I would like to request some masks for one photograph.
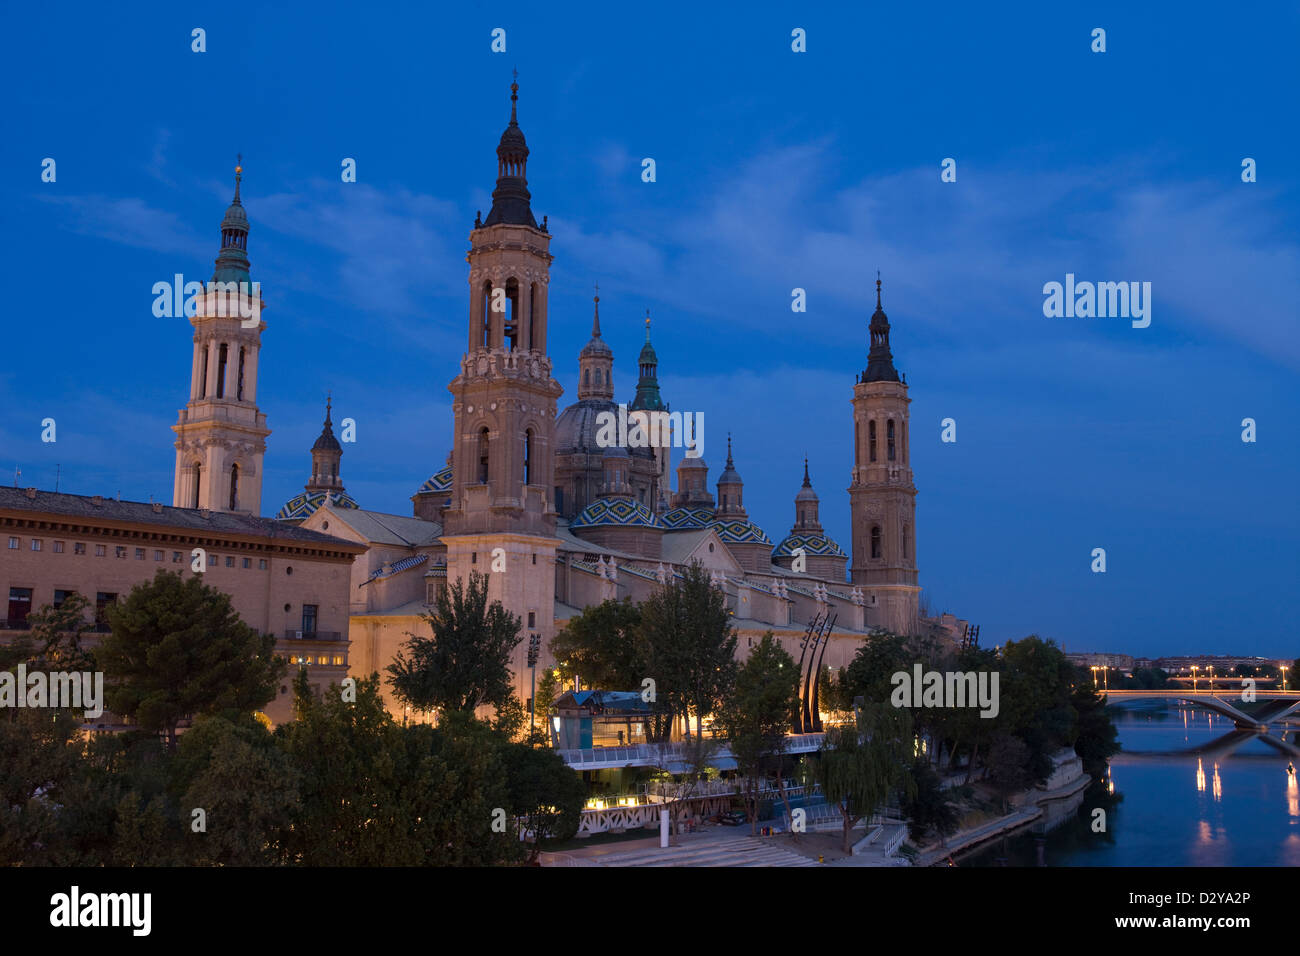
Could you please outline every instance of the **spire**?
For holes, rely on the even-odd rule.
[[[599,294],[594,296],[592,337],[579,353],[579,378],[578,397],[579,401],[590,399],[610,401],[614,398],[614,389],[612,379],[612,367],[614,356],[611,348],[601,337],[599,317]]]
[[[497,149],[498,161],[498,173],[497,186],[492,195],[493,204],[488,216],[481,226],[500,224],[525,225],[535,229],[539,228],[530,208],[530,194],[527,188],[526,165],[529,152],[524,135],[518,124],[517,115],[517,69],[511,88],[511,109],[510,122],[502,135]]]
[[[808,466],[808,459],[806,455],[804,458],[804,475],[802,487],[807,488],[811,488]]]
[[[639,377],[635,396],[629,408],[633,410],[662,411],[670,407],[662,401],[657,378],[657,355],[651,343],[650,336],[651,318],[647,307],[644,321],[646,340],[638,357]]]
[[[332,430],[332,421],[331,417],[332,407],[332,395],[327,392],[327,406],[326,415],[321,434],[313,446],[313,452],[324,450],[341,452],[341,447]]]
[[[237,159],[234,196],[221,224],[221,243],[212,282],[249,282],[249,261],[246,253],[249,224],[240,196],[242,177],[242,154],[237,154]]]
[[[869,323],[870,347],[868,365],[862,376],[861,382],[888,381],[899,382],[899,376],[893,364],[889,341],[890,324],[881,304],[881,281],[878,274],[876,285],[877,297],[877,305]]]
[[[594,309],[592,339],[598,339],[601,337],[598,306],[600,299],[597,293],[594,297]],[[598,283],[597,282],[596,288],[598,294]]]

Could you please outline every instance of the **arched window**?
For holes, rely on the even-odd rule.
[[[208,365],[210,353],[210,346],[205,345],[203,350],[201,374],[201,383],[198,397],[203,398],[208,397],[207,393],[208,385]]]
[[[238,509],[238,492],[239,468],[236,463],[231,469],[229,510],[234,511]]]
[[[893,419],[889,419],[887,425],[888,460],[892,461],[896,459],[895,442],[895,424]]]
[[[524,437],[523,459],[524,473],[524,481],[525,485],[531,484],[533,479],[532,468],[533,433],[532,429],[526,429]]]
[[[590,386],[591,371],[590,369],[585,369],[583,376],[583,386]]]
[[[869,421],[869,460],[874,463],[877,459],[877,430],[875,420]]]
[[[218,362],[217,387],[216,397],[220,398],[224,397],[225,377],[228,353],[228,345],[224,343],[219,345]]]
[[[595,384],[598,386],[602,384],[602,370],[599,368],[595,368]]]
[[[244,397],[244,383],[245,361],[246,356],[245,349],[242,345],[239,350],[238,372],[237,385],[237,399],[242,401]]]
[[[493,294],[491,281],[485,281],[483,288],[482,319],[482,338],[481,345],[486,348],[491,348],[491,309]]]
[[[487,484],[489,476],[489,432],[487,428],[482,428],[479,434],[479,484]]]
[[[528,341],[530,349],[541,350],[542,344],[539,340],[539,329],[537,321],[537,312],[536,305],[538,293],[538,285],[534,282],[530,287],[528,311],[529,333]]]
[[[881,529],[878,525],[872,527],[871,534],[871,558],[878,559],[881,557]]]
[[[201,474],[202,468],[201,464],[196,462],[193,466],[193,502],[192,507],[197,508],[200,506],[201,480]]]
[[[520,298],[520,291],[517,279],[511,278],[507,280],[505,289],[506,295],[504,322],[504,343],[507,350],[512,351],[518,347],[518,338],[521,332],[521,323],[522,317],[519,310]]]

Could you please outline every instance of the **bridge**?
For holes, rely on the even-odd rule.
[[[1266,730],[1269,723],[1285,719],[1300,709],[1300,691],[1264,690],[1255,689],[1254,700],[1265,704],[1254,713],[1247,713],[1240,708],[1242,688],[1200,691],[1187,689],[1157,690],[1100,690],[1109,703],[1128,700],[1165,699],[1180,700],[1228,717],[1239,727],[1256,731]]]

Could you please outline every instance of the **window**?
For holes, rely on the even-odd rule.
[[[235,567],[235,560],[234,556],[226,556],[225,561],[225,567],[231,568]]]
[[[199,397],[206,398],[208,382],[207,370],[209,357],[209,346],[205,345],[203,351],[200,392]]]
[[[113,592],[97,592],[96,597],[96,630],[101,631],[108,631],[107,613],[106,610],[110,605],[116,604],[117,593]]]
[[[321,665],[329,665],[329,657],[326,655],[319,655],[317,659],[317,663]]]
[[[489,474],[489,432],[487,428],[480,429],[478,446],[479,464],[479,484],[485,484],[488,482]]]
[[[871,532],[870,540],[871,544],[871,558],[878,559],[881,557],[881,528],[878,526],[873,526]]]
[[[531,556],[531,563],[536,566],[537,560],[537,556],[534,552]]]
[[[210,567],[214,567],[218,565],[219,559],[216,554],[209,554],[208,559],[208,564]]]
[[[35,538],[31,540],[31,551],[38,552],[42,550],[42,539],[35,539]]]
[[[318,605],[303,604],[302,631],[304,637],[314,636],[316,632],[317,622],[317,615]],[[325,663],[322,658],[321,663]]]
[[[237,399],[242,401],[244,397],[244,382],[245,360],[245,349],[242,345],[239,350],[237,386]]]
[[[528,627],[533,629],[536,625],[535,623],[536,615],[534,611],[528,611]]]
[[[239,468],[236,463],[231,469],[229,508],[230,512],[238,509],[238,492]]]
[[[252,565],[252,559],[247,557],[243,558],[242,567],[245,569],[250,569]]]
[[[115,556],[120,559],[124,559],[127,558],[127,548],[124,546],[115,546]]]
[[[138,560],[144,560],[146,556],[146,549],[142,548],[135,548],[135,558]]]
[[[564,508],[564,493],[563,488],[558,486],[554,488],[555,498],[555,509],[558,513],[562,513]]]
[[[8,540],[8,549],[18,549],[20,546],[20,541],[18,537],[11,536]]]
[[[163,550],[155,549],[154,554],[154,560],[159,563],[165,559],[165,553]]]
[[[74,555],[86,555],[86,546],[84,542],[74,542]]]
[[[472,552],[471,557],[471,563],[476,565],[477,561],[477,552]]]
[[[95,544],[95,556],[100,557],[106,556],[106,546],[101,544]]]
[[[172,563],[181,563],[183,560],[183,556],[182,552],[178,551],[172,551]]]
[[[228,345],[224,343],[219,345],[218,356],[218,363],[216,389],[216,398],[223,398],[225,389],[225,377],[228,352]]]
[[[872,419],[869,423],[869,460],[874,463],[877,459],[877,447],[876,422]]]
[[[524,483],[527,485],[532,483],[532,461],[533,433],[532,429],[526,429],[524,437],[523,455],[524,477]]]
[[[60,540],[55,540],[53,543],[53,553],[64,553],[64,542]]]
[[[341,666],[344,664],[344,660],[343,655],[334,655],[331,663],[335,666]]]
[[[490,317],[491,313],[492,285],[490,281],[485,281],[483,289],[483,307],[482,346],[486,348],[491,348],[491,322]]]
[[[896,459],[895,448],[895,424],[893,419],[889,419],[887,425],[888,460],[892,461]]]
[[[54,594],[53,607],[56,609],[60,608],[69,596],[76,594],[75,590],[54,589]]]
[[[258,559],[258,570],[267,570],[267,559]]]
[[[198,463],[193,464],[193,502],[192,507],[196,508],[200,507],[201,495],[201,478],[202,466]]]
[[[27,627],[27,617],[31,609],[32,589],[26,588],[11,587],[9,591],[9,601],[7,617],[9,627],[23,629]]]

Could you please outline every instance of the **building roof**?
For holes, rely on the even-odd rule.
[[[664,526],[647,506],[633,499],[619,497],[617,498],[600,498],[588,505],[580,514],[570,521],[569,527],[575,530],[597,527],[641,527],[662,530]]]
[[[301,493],[284,504],[276,516],[276,520],[300,520],[309,517],[321,506],[325,499],[326,492],[318,491]],[[343,491],[329,491],[330,504],[337,509],[358,509],[357,503]]]
[[[4,487],[0,487],[0,510],[56,515],[77,518],[156,525],[208,535],[224,534],[293,540],[298,542],[358,550],[360,546],[350,541],[269,518],[244,514],[173,507],[149,502],[121,501],[110,498]]]
[[[372,544],[384,544],[411,547],[427,546],[438,542],[443,532],[441,524],[414,517],[390,514],[353,508],[331,513]]]
[[[430,493],[443,493],[450,492],[452,486],[453,476],[452,466],[448,464],[432,476],[422,485],[417,493],[421,494]]]
[[[720,518],[713,523],[714,528],[725,543],[756,543],[769,545],[773,544],[763,531],[754,523],[746,518],[732,517],[730,518]]]
[[[675,508],[662,515],[660,520],[669,530],[685,530],[706,528],[711,525],[713,516],[711,510],[707,509]]]
[[[836,542],[824,534],[806,533],[790,534],[773,549],[773,556],[778,557],[785,557],[792,556],[795,548],[803,548],[806,554],[819,556],[826,555],[837,557],[848,557]]]

